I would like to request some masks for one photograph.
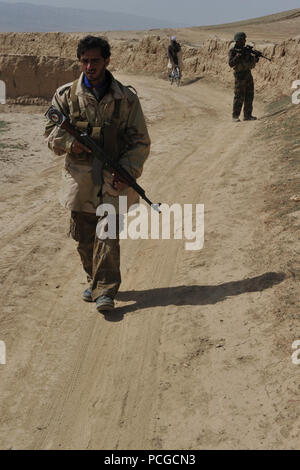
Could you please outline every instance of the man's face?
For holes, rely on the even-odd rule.
[[[104,81],[105,75],[105,71],[110,61],[110,58],[105,59],[102,57],[100,49],[90,49],[82,54],[80,58],[81,67],[82,71],[86,76],[91,83],[95,85],[99,84]]]
[[[246,38],[241,38],[236,42],[238,43],[236,43],[238,47],[244,47],[246,43]]]

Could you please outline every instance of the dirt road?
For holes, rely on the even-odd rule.
[[[152,151],[140,182],[155,202],[205,204],[205,245],[201,251],[185,251],[185,240],[125,240],[121,242],[123,280],[115,312],[106,317],[96,312],[95,307],[80,300],[85,279],[73,241],[67,237],[68,214],[58,203],[62,158],[51,156],[42,139],[43,121],[41,113],[1,113],[0,119],[8,123],[7,131],[1,132],[8,148],[0,149],[3,168],[1,175],[1,273],[2,291],[0,340],[6,341],[7,365],[0,365],[1,386],[0,445],[2,449],[108,449],[297,448],[297,418],[295,413],[296,371],[289,354],[284,355],[274,348],[273,306],[276,302],[278,291],[286,282],[278,259],[267,256],[263,189],[271,174],[271,163],[266,157],[268,151],[252,137],[262,121],[235,124],[231,122],[232,91],[221,88],[207,80],[200,80],[177,89],[166,82],[148,77],[117,76],[125,83],[137,87],[148,122],[152,143]],[[262,106],[256,101],[256,114],[263,115]],[[19,148],[10,148],[16,140]]]

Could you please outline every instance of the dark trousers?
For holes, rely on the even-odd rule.
[[[93,300],[102,295],[105,295],[114,298],[118,291],[121,282],[120,265],[120,248],[118,232],[117,226],[117,238],[101,240],[96,236],[96,228],[100,218],[95,215],[90,213],[71,211],[70,232],[73,239],[78,242],[77,248],[84,269],[87,274],[88,282],[91,282]]]
[[[233,113],[233,117],[238,118],[241,112],[242,107],[244,104],[244,117],[248,118],[252,115],[254,94],[254,85],[253,78],[251,72],[244,78],[240,78],[237,76],[235,76],[235,88],[234,92]]]

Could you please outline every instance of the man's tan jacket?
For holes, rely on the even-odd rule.
[[[84,74],[82,74],[72,90],[72,82],[58,88],[51,103],[63,112],[73,124],[77,125],[88,123],[92,130],[92,137],[116,160],[136,179],[141,175],[144,163],[150,151],[150,141],[144,117],[139,100],[136,94],[113,78],[110,72],[106,71],[110,84],[109,90],[99,103],[93,94],[83,83]],[[65,155],[65,166],[63,172],[62,205],[67,208],[74,211],[95,213],[100,203],[113,203],[118,213],[118,198],[114,196],[114,190],[109,191],[109,178],[105,178],[105,184],[101,183],[102,177],[98,175],[96,184],[94,175],[97,170],[97,163],[88,153],[72,154],[71,147],[74,140],[66,131],[55,126],[52,122],[48,121],[45,131],[49,148],[57,155]],[[137,195],[130,187],[118,194],[128,196],[128,207],[139,199]],[[97,196],[102,188],[102,196]],[[106,132],[109,128],[112,132]]]

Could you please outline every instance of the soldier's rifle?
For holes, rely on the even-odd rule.
[[[141,197],[148,204],[156,211],[160,213],[160,208],[159,210],[160,203],[156,204],[152,203],[146,196],[145,191],[141,186],[137,184],[135,179],[117,162],[111,159],[105,152],[93,139],[87,132],[83,132],[70,123],[69,119],[59,110],[54,106],[52,105],[45,114],[48,119],[57,126],[64,130],[75,138],[79,142],[87,147],[92,151],[92,155],[103,163],[103,167],[115,174],[118,179],[134,189]]]
[[[267,57],[260,51],[254,49],[253,46],[248,45],[241,48],[236,48],[236,51],[244,55],[252,55],[258,58],[263,58],[269,61],[271,61],[271,59]]]

